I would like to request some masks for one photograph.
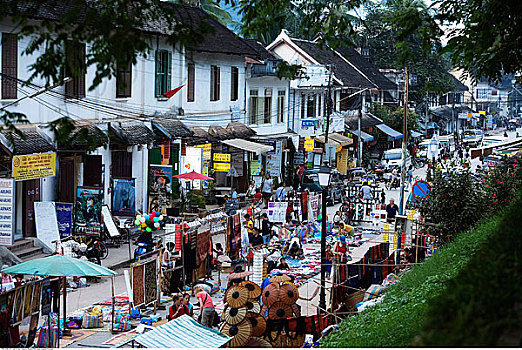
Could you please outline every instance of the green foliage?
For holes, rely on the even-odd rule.
[[[517,202],[508,209],[500,222],[474,255],[465,268],[445,284],[444,290],[430,302],[420,334],[420,338],[414,345],[421,346],[450,347],[471,346],[520,346],[520,313],[514,306],[522,302],[522,275],[520,274],[522,262],[520,254],[522,250],[522,237],[520,233],[520,219],[522,215],[522,199],[519,195]],[[500,337],[511,330],[514,338]]]
[[[229,25],[237,25],[239,24],[234,22],[230,13],[220,7],[219,1],[213,0],[168,0],[174,3],[179,4],[194,6],[200,6],[203,10],[221,23],[226,26]]]
[[[62,117],[51,122],[46,126],[54,133],[55,140],[60,148],[67,149],[73,149],[73,143],[79,144],[85,152],[91,152],[97,149],[100,145],[100,140],[105,140],[101,145],[105,147],[108,143],[108,140],[103,133],[98,136],[92,135],[88,127],[77,124],[74,120],[68,117]]]
[[[321,341],[321,347],[408,347],[421,331],[422,323],[426,316],[429,306],[435,298],[445,291],[447,282],[466,269],[476,250],[483,245],[486,240],[496,232],[497,226],[501,218],[497,217],[486,221],[476,229],[459,235],[454,242],[445,246],[423,263],[415,266],[401,278],[400,283],[390,287],[381,303],[367,309],[360,314],[348,318],[342,321],[339,330],[334,332]]]
[[[404,110],[402,107],[387,106],[376,103],[371,105],[370,110],[371,113],[383,120],[384,124],[388,125],[393,129],[402,132],[403,128],[403,124]],[[418,125],[418,115],[410,110],[408,110],[407,114],[407,118],[408,130],[416,129]]]

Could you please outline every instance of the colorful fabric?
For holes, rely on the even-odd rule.
[[[158,295],[157,272],[157,263],[156,259],[145,264],[144,271],[145,275],[144,276],[145,299],[145,303],[148,304],[156,300]]]
[[[90,315],[90,314],[86,312],[83,317],[82,322],[82,327],[87,329],[92,328],[101,328],[104,326],[103,322],[103,318],[101,314],[99,315]]]
[[[145,301],[144,273],[144,265],[136,265],[131,268],[132,274],[132,279],[133,301],[134,305],[137,306],[143,304]]]
[[[382,286],[377,284],[372,284],[367,290],[364,297],[363,301],[365,301],[377,298],[378,296],[382,294],[385,289],[386,288]]]
[[[200,265],[202,261],[204,261],[208,255],[210,248],[210,230],[207,230],[200,233],[198,233],[197,252],[198,252],[196,265]]]

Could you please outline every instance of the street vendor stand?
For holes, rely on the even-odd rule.
[[[44,258],[31,260],[2,270],[3,273],[40,276],[63,277],[63,302],[64,324],[66,315],[66,277],[97,277],[110,276],[112,284],[112,300],[113,310],[111,320],[111,330],[114,319],[114,280],[113,276],[118,274],[117,273],[105,267],[87,261],[60,255],[54,255]],[[60,327],[60,316],[58,311],[58,327]],[[58,337],[58,348],[60,343]],[[52,331],[51,326],[48,330]]]

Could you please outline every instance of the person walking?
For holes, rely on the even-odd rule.
[[[269,202],[271,195],[272,197],[273,185],[273,181],[270,177],[269,174],[266,174],[265,178],[262,184],[262,189],[261,189],[264,201],[265,207],[268,207],[268,200]]]
[[[200,323],[204,326],[212,329],[213,325],[215,310],[214,304],[209,294],[199,287],[195,292],[199,302],[201,312],[200,313]]]
[[[392,198],[389,203],[386,207],[387,217],[387,221],[390,222],[394,219],[399,210],[398,206],[394,203],[394,199]]]

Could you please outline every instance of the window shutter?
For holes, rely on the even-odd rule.
[[[168,51],[167,73],[166,82],[166,89],[162,93],[169,91],[173,88],[171,87],[172,75],[172,52],[170,51]]]
[[[161,73],[160,75],[161,69],[161,58],[160,51],[156,49],[155,56],[155,95],[156,97],[161,96]]]
[[[2,99],[17,99],[17,60],[18,62],[17,36],[14,34],[2,33],[2,72],[4,75],[2,78]]]
[[[155,147],[151,149],[150,148],[148,158],[149,156],[149,164],[161,164],[161,158],[162,158],[161,154],[161,150],[159,147]]]
[[[79,66],[81,70],[78,80],[78,84],[77,97],[81,98],[86,96],[86,71],[85,67],[86,61],[85,63],[86,53],[86,45],[84,44],[80,44],[79,47],[79,58],[78,56],[79,62]]]
[[[195,89],[195,65],[193,64],[188,64],[188,76],[187,97],[187,101],[192,103],[195,99],[195,93],[194,95]]]
[[[210,101],[214,101],[215,99],[215,77],[215,66],[211,66],[210,73]]]
[[[216,67],[216,100],[219,100],[220,98],[220,67]]]

